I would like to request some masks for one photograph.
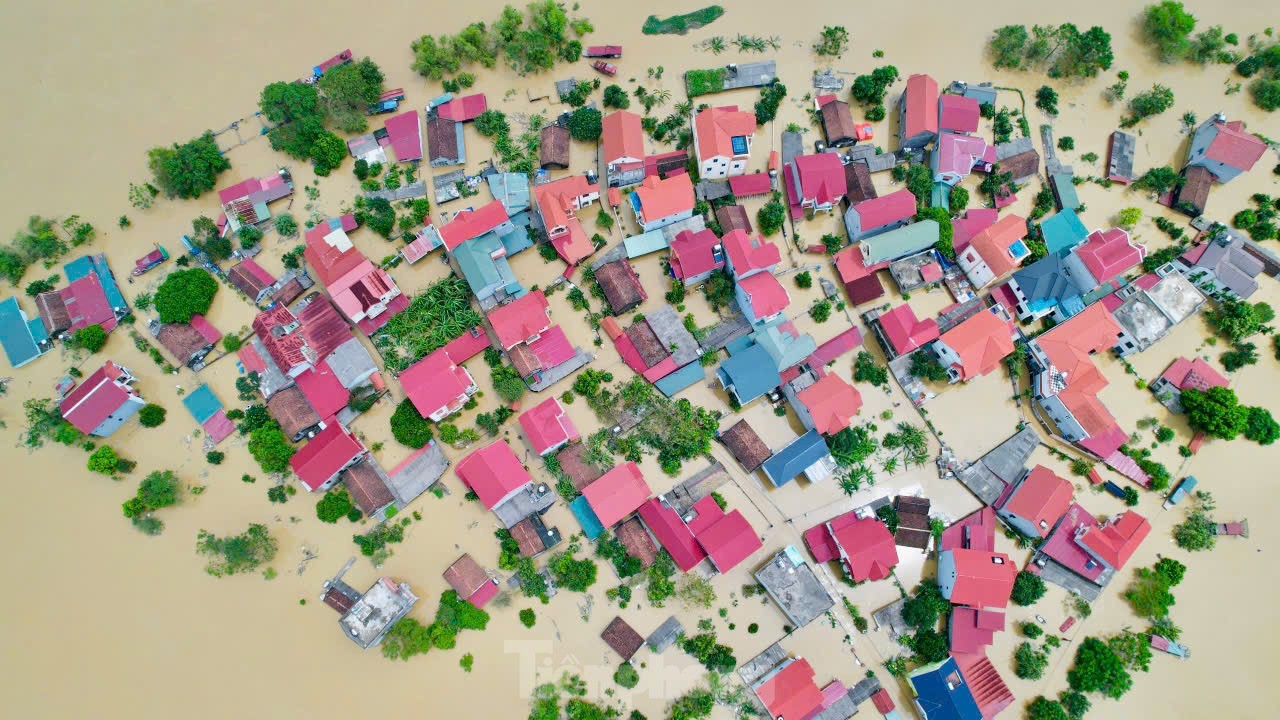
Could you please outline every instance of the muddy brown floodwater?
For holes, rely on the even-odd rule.
[[[564,594],[538,610],[538,625],[527,631],[515,619],[523,597],[495,611],[488,632],[463,634],[457,649],[392,663],[341,638],[333,613],[316,600],[320,582],[354,553],[349,524],[319,524],[307,496],[274,506],[263,497],[269,482],[234,438],[223,466],[209,467],[178,395],[204,381],[233,403],[236,368],[223,360],[201,374],[164,375],[117,332],[103,352],[141,374],[141,393],[171,410],[166,425],[148,431],[131,422],[109,442],[140,467],[125,483],[89,475],[80,452],[53,446],[31,453],[19,445],[24,399],[47,396],[73,359],[56,353],[16,372],[1,405],[8,512],[0,532],[7,591],[2,596],[4,698],[14,717],[327,717],[376,714],[513,718],[525,716],[530,687],[570,669],[589,681],[591,696],[604,697],[616,660],[597,637],[613,613],[603,595],[614,579],[603,565],[588,620],[580,616],[587,596]],[[95,251],[108,251],[118,277],[155,242],[173,247],[194,215],[216,213],[214,196],[132,212],[126,198],[127,183],[146,179],[145,149],[242,122],[218,138],[234,165],[220,185],[289,164],[299,187],[312,182],[311,172],[269,150],[252,115],[261,86],[293,78],[343,47],[374,58],[417,108],[442,90],[409,70],[411,39],[496,17],[501,3],[330,2],[98,3],[54,1],[11,5],[0,33],[12,61],[0,84],[8,109],[0,123],[7,145],[0,227],[10,233],[30,215],[81,215],[100,228]],[[851,51],[830,65],[841,72],[864,72],[884,61],[940,80],[992,80],[1033,93],[1043,76],[992,72],[982,55],[983,37],[1004,22],[1105,24],[1135,91],[1160,81],[1176,90],[1177,106],[1140,127],[1138,168],[1177,163],[1187,145],[1177,118],[1186,110],[1205,117],[1219,109],[1275,137],[1277,121],[1251,108],[1245,93],[1224,96],[1229,67],[1158,66],[1136,41],[1138,2],[1080,0],[1065,15],[1022,2],[918,3],[908,12],[898,3],[727,2],[724,18],[687,36],[642,37],[643,16],[691,10],[690,4],[659,0],[644,4],[583,2],[581,12],[596,24],[591,42],[625,45],[618,82],[668,88],[681,98],[681,71],[751,58],[703,52],[696,43],[713,35],[777,35],[780,75],[792,91],[776,121],[757,135],[756,166],[789,122],[807,123],[803,100],[816,59],[809,47],[823,23],[844,24],[852,34]],[[1280,691],[1268,676],[1280,630],[1273,620],[1277,573],[1267,570],[1277,506],[1274,478],[1280,451],[1242,441],[1210,443],[1186,464],[1165,444],[1156,456],[1216,494],[1222,519],[1251,518],[1252,538],[1223,540],[1214,552],[1192,556],[1174,548],[1168,532],[1181,513],[1160,511],[1158,496],[1144,495],[1139,507],[1155,527],[1129,569],[1172,554],[1191,566],[1173,613],[1195,655],[1189,662],[1158,655],[1123,702],[1096,701],[1090,718],[1273,718]],[[773,606],[740,596],[750,568],[815,522],[895,489],[921,489],[953,520],[977,508],[977,500],[927,469],[896,470],[850,500],[832,482],[766,491],[717,447],[735,482],[724,492],[765,537],[765,551],[714,583],[729,617],[715,620],[723,639],[745,660],[782,635],[783,617]],[[427,619],[443,586],[440,573],[465,549],[489,568],[497,566],[492,517],[464,499],[451,471],[443,499],[425,495],[412,508],[424,515],[380,571],[359,560],[348,579],[362,588],[381,572],[409,581],[424,599],[414,616]],[[975,457],[1012,432],[1020,416],[1003,375],[941,392],[929,415],[962,457]],[[880,665],[898,651],[877,631],[852,641],[820,619],[783,643],[811,660],[820,678],[857,682],[870,664],[903,706],[910,696]],[[1000,634],[991,656],[1021,701],[1063,689],[1074,639],[1143,625],[1119,596],[1130,573],[1124,572],[1070,635],[1042,682],[1021,682],[1012,675],[1013,631]],[[254,575],[216,580],[204,574],[192,548],[198,529],[235,533],[251,522],[266,522],[281,542],[273,581]],[[1056,132],[1077,140],[1069,159],[1081,174],[1102,173],[1078,158],[1089,150],[1105,158],[1105,142],[1122,111],[1100,99],[1106,78],[1064,86]],[[142,474],[163,467],[208,490],[163,513],[167,530],[154,539],[133,531],[117,510]],[[681,652],[645,652],[642,685],[611,700],[660,718],[669,700],[698,682],[699,668]],[[520,78],[500,69],[476,73],[492,105],[509,113],[559,113],[561,106],[527,102],[526,89],[548,95],[552,78],[593,75],[584,61],[543,76]],[[1126,428],[1149,415],[1188,435],[1114,360],[1099,360],[1112,384],[1102,397]],[[1107,226],[1119,208],[1136,203],[1147,211],[1136,236],[1153,247],[1168,241],[1150,222],[1162,210],[1130,193],[1086,184],[1079,189],[1089,227]],[[1177,354],[1217,355],[1198,317],[1132,362],[1142,377],[1153,378]],[[1203,22],[1246,36],[1276,19],[1266,3],[1193,3]],[[1275,194],[1270,153],[1253,173],[1213,192],[1210,214],[1226,218],[1258,190]],[[1231,379],[1243,398],[1280,411],[1276,366],[1269,354]],[[354,423],[385,465],[407,455],[386,432],[389,402]],[[345,168],[319,184],[318,212],[332,215],[348,204],[357,186]],[[863,386],[864,418],[914,419],[904,397]],[[775,449],[796,433],[798,423],[757,405],[745,412]],[[837,588],[867,614],[898,596],[891,583]],[[210,314],[224,331],[249,324],[250,307],[224,290]],[[586,323],[560,292],[551,298],[555,317],[582,347],[594,347]],[[522,281],[546,287],[561,269],[529,252],[513,260]],[[392,273],[408,293],[442,276],[446,267],[433,259]],[[1033,609],[1012,609],[1013,623],[1040,612],[1054,628],[1067,616],[1057,590]],[[646,634],[672,612],[639,604],[626,612],[630,623]],[[652,297],[640,312],[663,302],[657,256],[637,262]],[[799,325],[823,341],[852,322],[839,312],[822,326],[803,316]],[[1080,488],[1085,503],[1099,514],[1119,512],[1118,500]],[[912,585],[929,564],[904,552],[899,577]],[[686,397],[727,412],[722,392],[697,386]],[[354,239],[374,259],[389,253],[383,241],[364,229]],[[836,218],[820,218],[799,228],[808,242],[839,226]],[[650,457],[642,466],[656,492],[674,484]],[[270,236],[264,264],[276,273],[288,244]],[[594,364],[625,376],[625,367],[607,343]],[[939,294],[910,299],[922,315],[946,304]],[[597,424],[584,402],[569,407],[580,429]],[[157,272],[123,288],[132,297],[159,284]],[[474,169],[489,144],[467,129]],[[819,297],[786,281],[798,310]],[[574,172],[593,162],[593,148],[574,147]],[[577,525],[559,506],[548,517],[568,533]],[[754,92],[717,95],[715,102],[752,104]],[[1276,282],[1264,279],[1259,298],[1280,303]],[[811,265],[815,257],[791,250],[783,265]],[[487,368],[474,361],[476,377],[492,402]],[[513,421],[504,432],[520,453],[526,448]],[[703,300],[691,296],[688,311],[707,317]],[[464,674],[457,658],[473,653],[475,670]],[[662,81],[647,79],[646,67],[666,66]],[[127,211],[134,227],[116,231],[115,219]],[[1042,448],[1036,459],[1067,471]],[[301,567],[304,545],[319,557]],[[875,128],[880,139],[892,133],[887,120]],[[305,217],[299,192],[291,212]],[[1030,209],[1029,191],[1014,211]],[[1032,107],[1032,126],[1047,121]]]

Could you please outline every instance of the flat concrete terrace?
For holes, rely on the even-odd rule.
[[[1089,602],[1093,602],[1101,595],[1103,588],[1110,580],[1111,570],[1099,577],[1100,585],[1080,577],[1065,566],[1040,554],[1039,558],[1045,562],[1038,574],[1045,581],[1059,586],[1082,597]]]
[[[392,190],[385,190],[373,191],[364,193],[364,196],[368,199],[382,198],[392,202],[413,199],[422,197],[426,197],[426,182],[421,180],[414,183]]]
[[[667,495],[667,500],[676,511],[682,515],[689,512],[695,503],[709,495],[731,480],[730,475],[719,461],[715,461],[712,465],[699,472],[672,488]]]
[[[781,551],[755,572],[755,577],[795,627],[804,627],[834,606],[834,601],[826,591],[809,565],[805,563],[799,551],[793,546],[789,546]]]
[[[568,360],[553,367],[544,369],[539,380],[529,384],[530,389],[536,392],[548,389],[558,382],[589,363],[594,359],[594,355],[586,352],[581,348],[574,346],[575,355]]]
[[[645,320],[658,338],[670,352],[677,366],[681,367],[698,360],[701,355],[698,343],[691,333],[686,329],[681,318],[672,306],[665,305],[645,315]]]
[[[724,74],[723,91],[764,86],[774,81],[777,77],[776,61],[771,60],[760,62],[732,64],[723,66]]]
[[[540,513],[550,508],[558,497],[545,483],[539,483],[518,493],[510,499],[494,508],[493,512],[505,528],[510,528],[531,514]]]

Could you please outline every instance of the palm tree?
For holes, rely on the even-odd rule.
[[[691,101],[686,100],[678,103],[674,106],[674,112],[679,115],[688,115],[693,111],[693,106]]]
[[[650,93],[650,97],[655,98],[655,104],[659,106],[665,105],[671,99],[671,92],[663,87]]]

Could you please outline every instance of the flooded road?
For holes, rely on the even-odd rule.
[[[357,552],[349,537],[368,528],[318,523],[307,495],[276,506],[265,499],[270,483],[236,438],[225,440],[226,462],[210,467],[179,395],[207,381],[227,405],[236,404],[234,361],[166,377],[118,331],[93,363],[107,356],[136,371],[142,396],[169,409],[168,421],[154,430],[130,423],[108,442],[139,468],[120,483],[86,472],[83,452],[54,445],[32,453],[20,447],[23,400],[49,396],[73,360],[57,351],[15,372],[0,408],[10,510],[0,530],[9,590],[0,601],[5,636],[0,684],[15,717],[329,717],[359,713],[518,718],[527,715],[527,690],[569,669],[592,683],[591,694],[659,718],[670,700],[697,682],[701,668],[679,650],[640,654],[642,685],[629,694],[608,681],[618,661],[597,636],[617,612],[603,594],[618,581],[602,564],[588,620],[580,616],[587,597],[566,592],[544,607],[517,595],[493,613],[488,631],[462,633],[457,649],[393,663],[342,638],[334,613],[317,600],[321,582]],[[241,122],[218,137],[233,165],[219,185],[289,167],[299,189],[313,180],[310,170],[269,148],[252,113],[263,85],[299,76],[344,47],[381,64],[388,88],[403,86],[414,108],[442,91],[410,71],[412,39],[497,17],[501,3],[299,2],[126,6],[55,0],[11,7],[0,40],[18,62],[0,80],[9,108],[0,123],[9,143],[0,228],[12,233],[31,215],[80,215],[99,228],[94,251],[106,251],[122,283],[131,261],[161,242],[172,250],[197,214],[217,215],[216,197],[130,209],[127,185],[148,179],[145,150]],[[1280,451],[1239,440],[1211,443],[1184,465],[1168,443],[1154,453],[1180,476],[1192,472],[1217,496],[1221,520],[1252,519],[1251,539],[1224,539],[1213,553],[1191,556],[1173,547],[1168,531],[1182,516],[1145,494],[1138,508],[1155,527],[1129,568],[1149,565],[1163,552],[1190,565],[1173,613],[1195,655],[1191,662],[1158,656],[1122,703],[1096,700],[1089,718],[1270,718],[1280,691],[1263,677],[1280,636],[1269,600],[1280,588],[1274,572],[1264,570],[1279,495],[1270,482]],[[711,35],[778,35],[780,75],[791,91],[776,121],[756,136],[756,170],[788,122],[808,126],[809,74],[823,63],[809,50],[822,24],[840,22],[851,29],[851,50],[830,66],[854,74],[887,62],[940,80],[991,81],[1033,94],[1043,75],[991,72],[981,42],[997,24],[1065,21],[1025,3],[980,0],[961,11],[937,2],[919,10],[946,21],[909,21],[895,4],[847,6],[847,17],[831,18],[831,4],[732,2],[716,24],[685,36],[641,36],[644,15],[689,11],[690,5],[660,0],[643,5],[581,3],[596,29],[587,41],[625,45],[618,84],[666,88],[682,100],[681,71],[759,57],[697,49]],[[927,467],[877,474],[877,484],[848,499],[833,482],[766,490],[717,445],[713,452],[734,478],[723,494],[765,536],[764,550],[714,583],[727,617],[704,611],[742,661],[781,637],[786,618],[770,603],[740,597],[752,569],[815,523],[895,490],[920,488],[939,512],[956,519],[978,507],[977,500]],[[1161,81],[1178,94],[1175,109],[1140,126],[1137,168],[1179,163],[1187,145],[1177,117],[1188,110],[1203,119],[1219,109],[1274,137],[1277,121],[1252,108],[1246,93],[1223,95],[1229,67],[1158,66],[1136,40],[1139,6],[1087,0],[1071,4],[1070,20],[1083,27],[1102,22],[1112,32],[1118,70],[1129,70],[1131,93]],[[496,569],[495,523],[448,472],[442,499],[425,494],[410,508],[423,516],[381,570],[360,559],[346,579],[361,590],[382,573],[404,579],[423,600],[413,614],[428,622],[444,584],[439,574],[464,551]],[[1012,432],[1020,417],[1003,374],[940,392],[928,416],[962,457],[975,457]],[[198,530],[234,534],[252,522],[267,523],[280,542],[273,580],[259,574],[216,580],[204,574],[193,547]],[[1100,98],[1111,74],[1086,84],[1057,86],[1062,99],[1055,133],[1076,138],[1076,174],[1103,173],[1078,157],[1089,150],[1105,159],[1105,143],[1122,111]],[[167,529],[154,539],[134,531],[118,511],[147,471],[174,469],[187,486],[208,489],[161,513]],[[565,106],[525,98],[550,93],[552,80],[593,75],[585,61],[533,78],[480,70],[476,87],[504,112],[558,114]],[[840,632],[820,619],[783,642],[812,661],[821,683],[836,677],[851,685],[864,675]],[[1126,429],[1150,415],[1190,439],[1184,422],[1167,414],[1114,360],[1099,360],[1111,383],[1102,398]],[[1088,227],[1109,226],[1120,208],[1137,204],[1147,212],[1135,235],[1154,248],[1168,241],[1150,222],[1157,207],[1129,192],[1086,184],[1079,187]],[[1176,354],[1216,356],[1204,320],[1195,317],[1132,362],[1141,377],[1155,378]],[[1073,646],[1058,649],[1046,679],[1032,684],[1013,677],[1011,655],[1020,638],[1001,633],[990,655],[1020,701],[1062,690]],[[1071,638],[1143,627],[1121,597],[1128,573],[1120,575]],[[297,218],[341,213],[358,187],[347,165],[318,185],[318,200],[296,193],[290,211]],[[1277,194],[1270,152],[1250,175],[1213,191],[1209,214],[1226,219],[1258,191]],[[628,372],[609,342],[598,348],[583,317],[559,292],[551,297],[554,320],[620,379]],[[1231,378],[1242,399],[1280,411],[1276,363],[1269,354]],[[1259,3],[1196,7],[1203,21],[1246,36],[1273,20]],[[392,404],[385,401],[353,425],[386,467],[408,455],[386,432]],[[861,385],[864,420],[917,420],[903,396]],[[909,693],[879,666],[896,651],[875,633],[851,644],[903,705]],[[744,412],[775,450],[800,430],[797,420],[755,405]],[[254,310],[224,287],[209,316],[224,332],[248,325]],[[648,607],[639,593],[624,617],[645,635],[675,611],[691,629],[699,613]],[[527,251],[512,262],[524,284],[547,287],[563,267]],[[448,268],[433,258],[391,272],[408,294],[443,276]],[[837,586],[867,614],[898,597],[894,585]],[[640,313],[664,302],[657,255],[636,262],[650,297]],[[1010,611],[1011,624],[1040,612],[1054,628],[1067,616],[1054,592],[1034,608]],[[796,324],[822,342],[850,325],[843,312],[821,325],[801,316]],[[699,385],[681,396],[729,415],[722,392]],[[1096,513],[1117,513],[1122,503],[1080,485],[1080,500]],[[352,238],[371,259],[390,254],[390,245],[365,228]],[[478,358],[469,365],[487,396],[464,424],[496,402],[486,368]],[[297,243],[269,235],[263,265],[279,274],[281,254]],[[836,217],[820,217],[798,228],[806,242],[839,228]],[[904,550],[898,576],[909,589],[927,565]],[[655,493],[675,485],[650,456],[642,466]],[[489,143],[467,129],[472,170],[489,158]],[[795,314],[820,297],[784,278]],[[568,408],[584,435],[599,423],[581,400]],[[559,505],[546,518],[568,535],[578,526]],[[939,294],[911,298],[921,316],[946,304]],[[123,289],[132,298],[161,282],[155,271]],[[594,163],[591,147],[574,144],[574,172]],[[1280,286],[1264,278],[1257,298],[1280,305]],[[894,148],[892,114],[875,129],[886,150]],[[716,95],[716,103],[753,104],[756,92]],[[513,420],[503,429],[518,454],[528,451]],[[710,325],[704,300],[691,294],[686,309]],[[790,250],[783,265],[802,266],[823,259]],[[515,615],[534,606],[539,623],[526,630]],[[471,674],[457,666],[463,652],[476,657]],[[663,80],[648,79],[647,67],[665,66]],[[122,213],[134,222],[128,231],[115,228]],[[1012,210],[1026,214],[1032,190]],[[1042,450],[1036,458],[1067,472]],[[1032,127],[1048,120],[1031,108]],[[851,377],[847,357],[835,370]],[[48,273],[33,267],[23,282]],[[303,547],[319,556],[304,565]],[[706,466],[687,462],[685,476]],[[445,449],[455,462],[466,450]]]

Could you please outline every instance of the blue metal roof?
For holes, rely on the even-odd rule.
[[[1049,254],[1062,254],[1086,240],[1088,231],[1074,210],[1070,209],[1065,209],[1041,222],[1040,227]]]
[[[10,297],[0,302],[0,343],[12,367],[17,368],[26,364],[38,357],[44,352],[38,344],[37,338],[33,336],[33,327],[39,327],[45,337],[43,326],[38,319],[29,322],[20,307],[16,298]]]
[[[222,403],[213,393],[207,384],[203,384],[183,398],[183,404],[199,424],[203,423],[223,408]]]
[[[745,404],[769,392],[781,384],[780,374],[775,368],[773,358],[762,346],[754,344],[737,352],[721,363],[717,373],[726,387],[732,386],[740,403]]]
[[[579,496],[568,505],[583,529],[586,539],[593,540],[604,531],[604,527],[588,503],[585,496]]]
[[[807,468],[817,462],[830,452],[823,437],[815,430],[811,430],[783,448],[763,463],[762,467],[770,481],[776,488],[788,483]]]
[[[909,678],[917,696],[916,701],[927,720],[981,720],[982,715],[972,694],[959,670],[954,658],[950,658],[937,665],[918,672]]]
[[[677,393],[703,380],[706,376],[705,371],[700,362],[694,361],[654,382],[656,388],[667,397],[671,397]]]

